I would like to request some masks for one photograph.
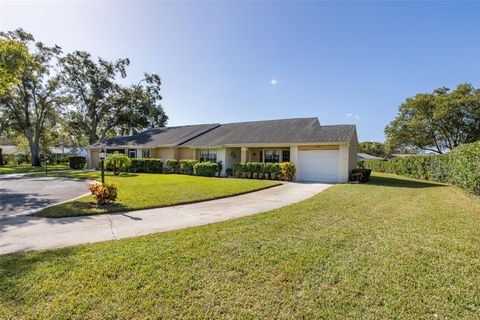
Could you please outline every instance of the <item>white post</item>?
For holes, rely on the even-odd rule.
[[[290,146],[290,162],[294,164],[296,169],[297,173],[298,171],[298,146],[294,145],[296,146]],[[297,180],[298,176],[298,174],[296,173],[294,177],[294,180]]]

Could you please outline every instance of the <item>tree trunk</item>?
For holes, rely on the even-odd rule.
[[[40,156],[39,147],[34,145],[32,145],[30,146],[31,154],[32,158],[31,159],[32,166],[41,166]]]
[[[38,139],[33,139],[31,130],[26,130],[25,134],[26,133],[29,144],[29,147],[31,155],[31,162],[32,166],[41,166],[39,150],[39,143]]]

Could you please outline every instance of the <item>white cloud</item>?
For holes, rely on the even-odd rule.
[[[355,115],[355,114],[349,112],[349,113],[346,114],[346,117],[349,118],[353,118],[357,120],[361,118],[360,117],[359,115]]]
[[[272,86],[276,86],[278,84],[278,80],[273,77],[270,82],[270,83]]]

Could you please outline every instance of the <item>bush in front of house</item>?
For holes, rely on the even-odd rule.
[[[252,162],[241,162],[233,165],[231,169],[232,175],[236,177],[248,178],[255,177],[260,178],[260,176],[269,179],[274,179],[281,178],[284,176],[282,172],[281,163],[274,163]]]
[[[116,152],[112,154],[108,154],[106,159],[105,162],[105,166],[113,171],[114,175],[119,175],[121,171],[127,171],[131,165],[132,161],[126,154]]]
[[[86,163],[86,158],[81,156],[70,156],[69,158],[68,156],[69,167],[72,169],[82,169],[85,167]]]
[[[165,162],[167,168],[169,173],[179,173],[179,161],[175,159],[167,159]]]
[[[296,169],[294,164],[290,162],[282,162],[281,164],[280,162],[281,173],[283,177],[286,181],[292,181],[295,175]]]
[[[357,181],[361,183],[367,182],[368,181],[371,174],[372,169],[358,168],[352,170],[349,180],[352,181]]]
[[[218,164],[214,162],[199,162],[201,163],[196,163],[194,166],[194,174],[200,176],[212,177],[216,175],[219,170],[218,169]]]
[[[163,162],[165,162],[161,159],[147,158],[135,158],[130,160],[132,161],[129,171],[139,173],[163,173]]]
[[[441,155],[417,156],[411,156],[403,158],[397,158],[390,160],[364,160],[358,164],[366,168],[378,172],[391,173],[405,176],[413,178],[453,184],[480,196],[480,141],[473,143],[464,145],[456,148],[447,154]]]
[[[115,184],[103,183],[105,184],[98,183],[93,184],[89,185],[89,189],[91,192],[97,205],[107,205],[112,203],[116,200],[118,191],[118,186]]]
[[[179,169],[180,173],[184,174],[193,175],[194,173],[194,165],[198,163],[200,161],[194,160],[180,160],[179,163]]]

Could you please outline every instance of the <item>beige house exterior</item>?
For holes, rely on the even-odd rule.
[[[321,126],[317,118],[292,119],[260,121],[218,125],[220,124],[161,128],[154,132],[147,131],[138,135],[144,135],[139,137],[134,136],[114,138],[88,147],[90,154],[88,164],[89,168],[99,168],[99,151],[103,148],[108,152],[122,152],[132,158],[187,159],[222,162],[223,166],[223,174],[236,163],[243,162],[280,162],[289,161],[295,164],[297,169],[296,180],[317,181],[342,183],[347,182],[351,171],[356,167],[358,141],[355,126],[351,125],[329,126]]]

